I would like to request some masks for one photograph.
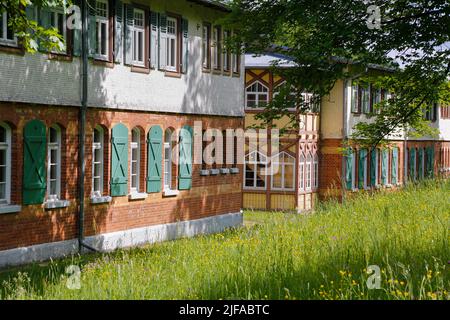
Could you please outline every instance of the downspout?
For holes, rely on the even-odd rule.
[[[79,169],[80,173],[78,182],[79,198],[78,236],[79,252],[81,253],[83,247],[95,252],[98,251],[97,250],[84,243],[84,206],[85,202],[84,199],[85,161],[85,139],[86,115],[88,96],[88,15],[87,0],[82,0],[81,5],[82,31],[81,62],[82,71],[81,73],[82,79],[81,102],[81,106],[79,114]]]

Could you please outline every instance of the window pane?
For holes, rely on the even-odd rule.
[[[3,20],[3,17],[5,13],[0,13],[0,38],[4,38]]]
[[[93,189],[94,193],[96,191],[100,191],[100,178],[94,178],[94,187],[93,185],[94,191]]]
[[[132,176],[131,187],[133,188],[137,188],[137,176],[135,175]]]
[[[282,188],[282,169],[281,165],[278,166],[278,170],[273,176],[273,187],[276,188]]]
[[[6,150],[2,149],[0,149],[0,166],[2,166],[6,165]]]
[[[95,164],[94,167],[94,176],[96,177],[100,177],[101,175],[101,165],[99,164]]]
[[[58,133],[56,129],[54,128],[50,128],[50,143],[54,143],[58,142]]]
[[[106,55],[107,53],[107,43],[106,45],[107,39],[107,27],[106,23],[102,23],[101,26],[101,52],[99,52],[103,55]]]
[[[6,166],[0,166],[0,183],[2,183],[6,182]]]
[[[285,188],[290,189],[294,188],[294,176],[293,171],[294,166],[292,165],[286,165],[285,168],[284,176],[285,182]]]
[[[0,126],[0,143],[6,143],[6,129],[4,127]]]
[[[5,199],[6,197],[6,184],[4,183],[0,183],[0,199]]]
[[[143,34],[144,33],[140,32],[138,34],[138,61],[143,61]]]
[[[57,177],[57,166],[55,165],[51,165],[50,168],[50,179],[56,179]]]

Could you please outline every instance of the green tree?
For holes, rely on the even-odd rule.
[[[435,133],[423,118],[423,112],[431,107],[432,102],[448,103],[450,99],[449,89],[450,55],[450,2],[446,0],[403,0],[399,1],[383,0],[366,1],[346,0],[235,0],[231,2],[232,13],[225,22],[239,31],[229,45],[243,44],[246,51],[250,53],[261,54],[269,51],[286,55],[293,59],[296,66],[288,69],[281,68],[278,61],[273,62],[273,70],[286,78],[288,84],[259,117],[268,126],[272,120],[285,115],[291,118],[291,127],[297,126],[296,115],[288,113],[287,109],[295,98],[298,113],[304,112],[308,106],[302,99],[301,94],[289,95],[289,87],[294,86],[300,91],[312,92],[319,97],[325,96],[339,79],[356,77],[360,80],[369,81],[391,93],[391,98],[378,104],[370,122],[357,125],[353,137],[365,145],[376,145],[399,127],[407,128],[419,135]],[[381,72],[370,72],[374,64],[385,67]]]
[[[34,8],[51,7],[59,7],[67,9],[71,6],[71,1],[67,0],[1,0],[0,5],[0,13],[6,12],[8,17],[8,27],[14,31],[24,49],[28,52],[35,53],[39,47],[46,50],[61,49],[64,45],[64,40],[56,28],[46,28],[42,26],[34,19],[30,17],[29,12],[36,9]]]

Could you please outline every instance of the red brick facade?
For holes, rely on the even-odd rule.
[[[74,107],[65,107],[33,105],[14,103],[0,103],[0,121],[6,122],[11,128],[12,138],[11,203],[22,206],[21,213],[0,214],[0,250],[77,238],[78,208],[77,198],[78,192],[78,109]],[[131,140],[131,130],[137,126],[142,130],[141,145],[146,146],[141,149],[140,187],[145,191],[145,180],[147,169],[147,157],[146,136],[151,126],[158,125],[164,130],[168,128],[179,129],[186,125],[194,126],[194,121],[201,121],[204,128],[242,128],[244,119],[229,117],[161,114],[89,108],[87,113],[86,138],[85,217],[85,236],[173,222],[197,219],[222,214],[239,212],[241,205],[242,166],[238,165],[240,174],[232,174],[201,177],[199,173],[201,165],[193,165],[192,190],[180,191],[179,196],[166,198],[160,193],[149,194],[146,200],[131,200],[127,197],[114,197],[111,203],[93,205],[90,201],[92,186],[92,134],[94,126],[101,125],[104,129],[104,195],[109,195],[109,188],[111,149],[109,143],[112,126],[122,122],[128,129]],[[57,123],[62,129],[61,158],[61,199],[70,201],[70,207],[59,209],[45,210],[43,205],[22,205],[23,147],[23,126],[32,119],[41,120],[48,127]],[[173,171],[173,176],[177,177],[177,172]]]

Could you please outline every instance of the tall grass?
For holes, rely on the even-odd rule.
[[[110,254],[78,256],[41,265],[36,264],[23,268],[5,271],[0,276],[2,298],[22,299],[449,299],[449,259],[450,183],[429,181],[419,186],[411,186],[399,192],[381,193],[374,196],[361,195],[343,205],[325,203],[314,215],[250,212],[245,213],[245,218],[256,223],[249,227],[227,231],[221,234],[178,240],[130,250],[121,250]],[[73,290],[67,288],[68,275],[63,270],[72,263],[81,267],[81,289]],[[380,266],[381,284],[379,289],[368,289],[366,283],[370,275],[366,272],[369,265]]]

